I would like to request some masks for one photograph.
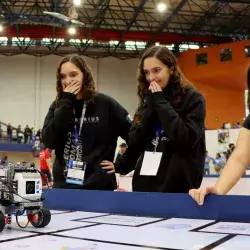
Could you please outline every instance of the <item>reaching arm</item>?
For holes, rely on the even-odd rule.
[[[130,131],[129,136],[129,140],[128,147],[125,153],[121,156],[116,164],[116,172],[125,175],[135,169],[138,160],[145,150],[151,136],[153,139],[154,131],[154,129],[152,134],[152,131],[148,130],[148,134],[144,134],[144,131],[142,127],[138,127],[135,125],[133,125]]]
[[[145,150],[147,145],[153,138],[155,134],[156,114],[152,105],[152,96],[151,94],[146,97],[144,105],[141,109],[142,124],[139,127],[134,121],[129,133],[128,148],[124,154],[120,158],[116,165],[116,173],[127,174],[135,169],[136,164],[139,158]]]
[[[228,193],[234,186],[244,173],[250,163],[249,144],[250,146],[250,114],[246,119],[238,137],[235,149],[226,164],[215,186],[202,186],[198,189],[192,189],[188,191],[190,195],[199,205],[203,205],[205,196],[210,193],[212,194],[223,195]]]
[[[154,93],[154,100],[155,106],[157,113],[165,134],[167,135],[172,142],[180,148],[189,149],[195,147],[204,133],[205,127],[204,123],[205,121],[205,102],[202,96],[197,96],[193,97],[190,101],[189,107],[187,107],[187,113],[184,119],[180,116],[174,109],[166,98],[164,93],[161,91]]]
[[[215,188],[217,189],[219,195],[220,194],[225,194],[229,192],[243,175],[247,168],[250,163],[250,130],[249,130],[245,128],[241,128],[239,136],[236,145],[235,149],[230,157],[223,170],[216,184]]]

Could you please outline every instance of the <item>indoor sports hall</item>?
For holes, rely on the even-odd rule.
[[[200,250],[250,250],[250,91],[250,0],[26,0],[0,0],[0,250],[32,249],[63,250],[147,250],[151,249]]]

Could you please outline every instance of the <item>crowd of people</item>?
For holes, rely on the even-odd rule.
[[[229,123],[223,123],[222,127],[220,128],[223,129],[230,129],[228,128],[233,129],[238,129],[242,127],[240,122],[235,123],[237,124],[232,124],[232,125]]]
[[[34,162],[30,161],[26,160],[28,161],[18,161],[16,162],[12,161],[9,159],[7,154],[3,154],[5,155],[0,159],[0,169],[4,169],[8,167],[9,164],[11,164],[17,167],[23,168],[21,167],[31,166],[36,167]]]
[[[32,126],[32,128],[27,125],[26,126],[23,131],[20,124],[17,128],[14,127],[9,123],[7,126],[6,132],[7,136],[7,141],[8,143],[12,143],[14,142],[27,144],[28,143],[33,143],[35,138],[39,138],[40,140],[42,139],[41,134],[41,129],[40,129],[37,131],[36,132]],[[1,137],[3,140],[3,133],[2,124],[1,127]]]
[[[210,163],[213,163],[214,165],[214,169],[216,174],[220,174],[222,171],[226,163],[233,152],[235,148],[235,145],[232,143],[230,143],[228,147],[229,147],[227,151],[220,153],[216,153],[216,154],[215,158],[212,157],[208,155],[208,151],[206,151],[206,155],[204,169],[204,175],[210,175],[211,171],[211,168]]]
[[[41,129],[35,131],[33,127],[29,127],[27,124],[23,130],[20,124],[16,127],[14,127],[9,123],[10,124],[5,124],[1,122],[0,123],[0,139],[2,142],[5,141],[9,143],[22,143],[27,144],[34,143],[35,138],[39,139],[41,142],[42,138],[42,133]]]

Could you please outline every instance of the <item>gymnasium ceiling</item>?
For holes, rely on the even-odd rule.
[[[78,15],[78,20],[86,25],[82,26],[44,14],[43,11],[56,12],[68,16],[69,9],[73,6],[73,0],[0,0],[0,23],[4,28],[0,35],[0,54],[11,55],[23,53],[42,56],[51,54],[62,55],[70,53],[77,53],[95,58],[112,56],[122,59],[138,57],[144,49],[156,43],[168,46],[174,53],[178,53],[189,48],[197,48],[226,42],[249,39],[250,29],[250,0],[164,0],[82,0],[81,5],[76,7]],[[165,3],[168,8],[162,13],[157,10],[157,6],[160,2]],[[68,29],[72,25],[77,29],[77,33],[69,36]]]

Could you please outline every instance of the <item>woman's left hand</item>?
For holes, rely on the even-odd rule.
[[[150,83],[149,90],[153,93],[162,91],[162,90],[160,86],[157,82],[154,81]]]
[[[115,167],[113,163],[113,162],[108,161],[104,160],[106,161],[102,161],[100,165],[102,166],[102,169],[106,170],[108,174],[112,174],[115,173]]]

